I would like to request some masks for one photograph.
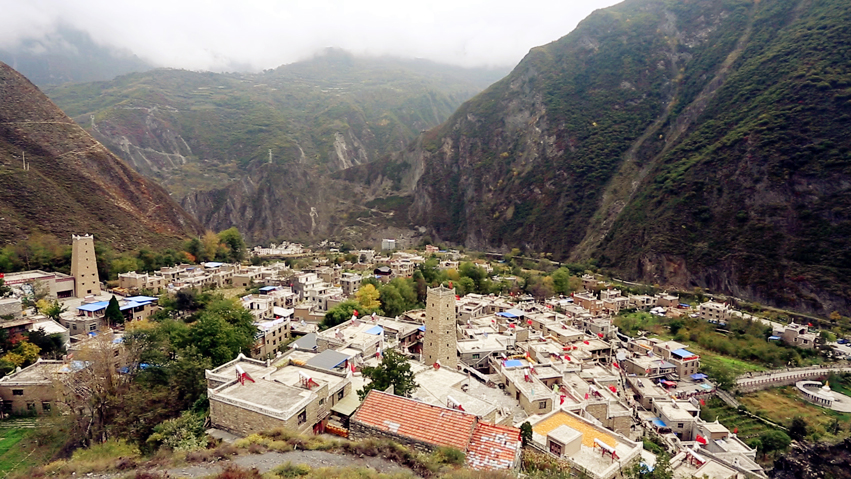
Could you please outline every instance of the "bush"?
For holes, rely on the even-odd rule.
[[[257,469],[253,468],[246,470],[230,464],[227,468],[215,477],[217,479],[262,479],[262,477]]]
[[[465,453],[457,449],[449,447],[439,447],[431,454],[442,463],[454,465],[464,465],[466,458]]]
[[[167,447],[173,450],[190,451],[204,449],[209,445],[204,428],[205,419],[203,415],[185,411],[179,417],[167,420],[155,426],[153,434],[147,439],[147,443],[157,447]]]
[[[294,464],[289,461],[273,469],[273,473],[278,476],[285,478],[292,478],[304,476],[310,473],[311,469],[310,467],[304,464]]]

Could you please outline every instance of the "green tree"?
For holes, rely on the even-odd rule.
[[[11,289],[10,287],[5,285],[5,281],[1,276],[0,279],[0,298],[7,297],[11,295]]]
[[[366,367],[362,369],[363,376],[371,380],[358,393],[359,397],[363,400],[369,391],[373,389],[384,391],[392,385],[394,394],[400,396],[409,397],[410,393],[418,387],[412,370],[410,365],[404,356],[392,350],[385,350],[382,360],[377,367]]]
[[[244,240],[241,234],[235,226],[219,233],[218,238],[220,242],[228,247],[227,258],[233,262],[240,262],[244,257],[246,252],[246,248]]]
[[[789,426],[789,435],[792,439],[797,440],[801,440],[805,438],[808,433],[808,429],[806,421],[800,416],[795,416],[792,420]]]
[[[431,257],[419,265],[418,268],[427,284],[432,284],[438,281],[440,275],[440,271],[438,267],[440,261],[435,257]]]
[[[348,300],[339,304],[327,311],[320,325],[320,329],[327,329],[343,323],[351,318],[354,311],[358,309],[359,305],[355,300]]]
[[[39,303],[39,312],[56,321],[58,321],[62,313],[68,310],[62,303],[57,300],[55,300],[48,302],[42,299]]]
[[[569,269],[565,267],[561,267],[552,273],[551,276],[553,280],[553,284],[555,292],[561,294],[568,294],[572,292],[570,288],[570,279],[571,275]]]
[[[395,278],[388,283],[382,286],[380,290],[381,304],[385,315],[390,316],[397,316],[413,308],[417,305],[418,296],[412,280],[407,278]]]
[[[123,313],[120,311],[120,307],[118,302],[115,296],[113,295],[110,300],[105,311],[105,318],[107,321],[108,325],[112,325],[123,324],[125,320]]]
[[[47,335],[42,327],[40,329],[29,331],[27,334],[27,338],[29,342],[39,347],[41,355],[55,357],[64,353],[64,346],[62,337],[59,333]]]
[[[773,452],[785,450],[791,444],[791,438],[785,432],[778,430],[769,430],[758,437],[762,445],[764,455]]]
[[[533,429],[529,421],[525,421],[525,422],[521,424],[520,431],[520,435],[523,447],[531,442],[533,438]]]
[[[240,353],[250,353],[250,348],[254,343],[257,330],[252,314],[233,299],[226,299],[222,298],[211,302],[204,311],[200,313],[199,319],[190,325],[187,337],[187,343],[178,341],[178,345],[186,348],[194,345],[202,356],[210,358],[213,368],[233,359]]]

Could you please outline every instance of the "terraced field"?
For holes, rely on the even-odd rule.
[[[747,440],[759,436],[773,428],[758,419],[750,417],[727,405],[719,399],[713,397],[706,405],[701,408],[700,417],[707,421],[713,421],[717,418],[719,422],[732,431],[738,428],[738,437],[746,442]]]

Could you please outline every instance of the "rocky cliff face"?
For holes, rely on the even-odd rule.
[[[805,443],[795,443],[789,452],[775,460],[774,467],[768,474],[772,479],[819,479],[823,478],[844,479],[851,478],[851,439],[846,438],[843,442],[833,445],[822,443],[815,444]]]
[[[594,13],[567,37],[532,50],[509,76],[463,105],[443,125],[424,134],[411,149],[385,162],[387,170],[417,181],[400,184],[400,190],[412,195],[411,220],[428,227],[434,237],[476,248],[526,247],[571,260],[599,259],[600,264],[629,278],[682,287],[698,286],[776,305],[823,313],[850,307],[851,244],[848,240],[851,205],[851,138],[847,133],[851,78],[841,59],[848,48],[851,7],[837,0],[745,2],[633,0]]]
[[[110,82],[66,86],[50,90],[50,95],[96,138],[140,172],[158,180],[211,228],[236,226],[251,238],[261,242],[290,232],[326,234],[331,226],[322,221],[315,225],[306,217],[290,216],[315,196],[315,188],[331,173],[373,161],[404,146],[422,131],[440,124],[459,105],[499,77],[500,73],[388,58],[357,58],[342,51],[330,50],[315,58],[258,74],[219,74],[169,70],[159,70],[120,77]],[[282,203],[268,203],[278,197]]]
[[[31,83],[7,65],[0,63],[0,240],[8,242],[16,241],[35,233],[48,233],[65,239],[72,234],[93,233],[98,239],[119,249],[138,247],[142,245],[169,246],[201,230],[200,225],[174,202],[162,188],[138,174],[96,141],[68,117]]]

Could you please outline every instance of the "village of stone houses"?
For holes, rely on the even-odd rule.
[[[849,347],[831,323],[840,318],[808,318],[747,304],[746,310],[704,291],[676,291],[607,277],[592,266],[558,265],[519,255],[489,255],[388,239],[366,250],[327,241],[308,247],[290,242],[248,249],[242,262],[209,261],[120,273],[113,279],[99,277],[94,237],[74,235],[69,273],[35,270],[4,274],[0,306],[7,372],[0,380],[4,428],[53,428],[131,446],[114,431],[134,431],[148,447],[184,451],[179,460],[145,465],[175,477],[200,477],[220,472],[234,463],[266,472],[285,463],[299,475],[296,461],[323,467],[324,456],[286,458],[300,451],[333,456],[392,475],[430,477],[452,464],[465,470],[532,477],[660,477],[724,479],[766,477],[764,468],[795,439],[849,435]],[[192,358],[200,383],[195,397],[175,374],[164,380],[175,397],[198,399],[180,417],[149,425],[143,416],[178,405],[130,384]],[[238,321],[248,317],[252,344],[231,345],[218,330]],[[145,348],[166,321],[186,346]],[[122,478],[122,468],[114,462],[80,473]],[[61,475],[71,462],[53,461],[40,472]],[[224,302],[230,306],[220,324],[207,319]],[[442,456],[442,467],[421,458]],[[134,468],[143,464],[137,449],[134,458]],[[365,444],[373,444],[379,452],[366,452]]]

